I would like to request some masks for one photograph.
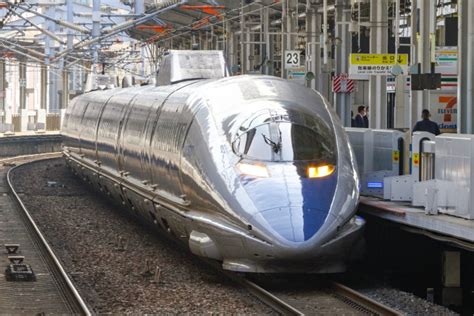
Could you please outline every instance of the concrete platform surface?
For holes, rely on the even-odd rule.
[[[417,229],[430,232],[438,235],[442,235],[452,237],[461,241],[465,241],[470,243],[474,243],[474,220],[469,220],[444,214],[434,215],[427,215],[423,208],[416,208],[407,203],[394,202],[381,200],[377,198],[367,197],[361,197],[358,210],[362,214],[368,214]],[[427,234],[430,237],[435,237]]]
[[[32,136],[51,135],[60,135],[60,131],[26,131],[28,132],[24,132],[6,133],[0,133],[0,138],[7,137],[13,137]]]
[[[61,151],[62,145],[62,139],[61,134],[57,131],[53,132],[35,133],[34,132],[9,134],[7,137],[5,134],[0,134],[0,157],[11,157],[23,155],[27,155]]]

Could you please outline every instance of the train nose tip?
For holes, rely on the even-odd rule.
[[[262,211],[257,215],[269,225],[272,230],[285,239],[292,242],[303,242],[308,240],[316,234],[325,221],[328,215],[328,211],[325,211],[314,208],[309,208],[299,206],[301,207],[278,207]]]

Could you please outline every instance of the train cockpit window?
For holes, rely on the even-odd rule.
[[[233,144],[233,148],[235,153],[243,158],[262,161],[322,161],[334,164],[336,163],[336,149],[334,140],[334,136],[326,126],[319,126],[314,128],[284,120],[280,121],[271,120],[267,123],[262,124],[249,129],[237,137]]]

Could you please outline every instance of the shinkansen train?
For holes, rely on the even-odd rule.
[[[354,215],[359,196],[359,182],[354,155],[344,130],[330,105],[318,92],[286,80],[269,76],[229,76],[223,54],[217,51],[170,51],[161,64],[156,85],[94,91],[75,98],[66,112],[62,128],[65,158],[74,171],[94,188],[101,191],[159,229],[186,244],[193,254],[220,261],[224,269],[243,272],[270,273],[328,273],[344,271],[350,261],[359,250],[364,220]]]

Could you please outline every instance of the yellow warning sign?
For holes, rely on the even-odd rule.
[[[402,65],[408,65],[408,54],[398,54],[398,57],[394,54],[350,54],[351,65],[393,65],[397,64]]]
[[[419,153],[413,153],[413,165],[415,166],[419,166],[420,161],[420,157]]]
[[[392,156],[393,162],[398,163],[399,163],[400,157],[400,152],[398,151],[393,151]]]

